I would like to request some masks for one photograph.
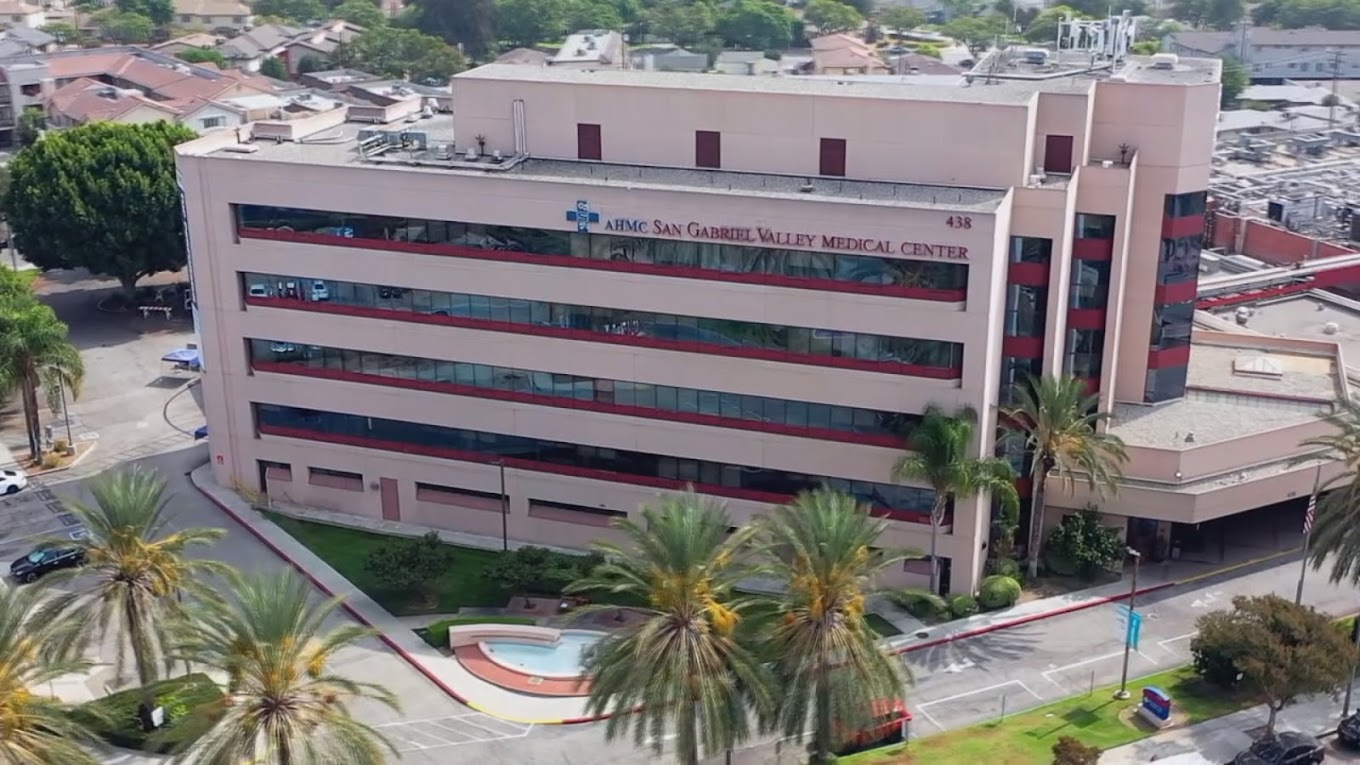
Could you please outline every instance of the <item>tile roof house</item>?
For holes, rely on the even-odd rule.
[[[365,31],[363,27],[341,20],[331,20],[320,26],[303,32],[284,44],[280,57],[284,62],[290,75],[296,75],[302,59],[311,58],[319,65],[328,67],[331,63],[331,56],[340,45],[353,41]]]
[[[249,6],[239,0],[173,0],[175,19],[178,23],[203,27],[215,31],[238,31],[248,29],[254,24],[253,12]]]
[[[508,64],[534,66],[547,66],[552,56],[541,51],[527,48],[515,48],[502,54],[492,62],[498,64]]]
[[[381,77],[355,69],[338,69],[334,70],[311,72],[299,75],[298,82],[303,85],[308,87],[331,91],[337,91],[344,90],[353,84],[374,81],[382,79]]]
[[[175,119],[179,112],[174,106],[152,100],[136,90],[117,88],[90,78],[81,77],[69,83],[52,94],[49,100],[47,112],[49,126],[58,128],[78,125],[93,121],[111,121],[127,123],[141,123]]]
[[[1338,76],[1343,79],[1360,79],[1360,30],[1330,30],[1317,27],[1298,29],[1277,29],[1266,27],[1251,27],[1243,31],[1182,31],[1169,34],[1163,39],[1163,49],[1167,52],[1196,57],[1230,56],[1241,61],[1252,81],[1267,84],[1278,84],[1287,79],[1331,79],[1334,56],[1339,56]]]
[[[875,48],[861,39],[845,33],[834,33],[836,34],[823,35],[813,38],[809,42],[814,51],[824,51],[850,48],[866,53],[872,53]]]
[[[964,70],[935,58],[917,53],[908,53],[892,58],[891,63],[891,69],[897,74],[942,75],[961,75]]]
[[[762,51],[725,51],[718,54],[714,64],[714,69],[719,73],[748,76],[776,74],[779,70],[779,62],[766,58]]]
[[[708,69],[708,56],[704,53],[695,53],[678,46],[668,44],[633,48],[627,52],[632,68],[653,71],[703,72]]]
[[[51,52],[57,48],[58,42],[55,37],[43,31],[22,26],[13,26],[0,31],[0,59]]]
[[[220,36],[206,33],[192,33],[150,46],[149,49],[171,55],[175,55],[189,49],[211,49],[223,43],[224,39]]]
[[[8,26],[20,26],[36,30],[48,23],[47,14],[42,5],[31,4],[22,0],[0,0],[0,24]]]
[[[307,30],[280,24],[265,24],[249,30],[218,45],[216,49],[229,62],[234,66],[249,71],[257,71],[264,59],[281,53],[285,44]]]

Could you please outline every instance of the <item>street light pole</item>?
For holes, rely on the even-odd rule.
[[[1356,665],[1352,665],[1349,681],[1346,686],[1344,694],[1342,719],[1348,717],[1350,712],[1352,693],[1352,688],[1356,680]],[[1357,647],[1360,647],[1360,616],[1356,616],[1352,626],[1352,637]]]
[[[59,388],[67,438],[67,447],[74,452],[74,444],[72,438],[69,411],[66,400],[64,388],[64,382],[58,375]]]
[[[1128,618],[1129,622],[1125,629],[1124,640],[1124,648],[1120,687],[1119,691],[1115,692],[1114,698],[1121,700],[1127,699],[1131,696],[1127,688],[1129,664],[1131,651],[1132,623],[1134,618],[1135,600],[1141,557],[1141,553],[1131,548],[1127,548],[1127,553],[1133,556],[1134,562],[1134,567],[1128,599]]]
[[[501,499],[502,533],[503,551],[508,551],[508,496],[506,491],[505,468],[504,460],[499,460],[494,463],[498,466],[499,470],[500,491]]]

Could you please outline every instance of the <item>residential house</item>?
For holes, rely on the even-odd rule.
[[[665,71],[699,73],[708,70],[708,54],[692,52],[672,44],[658,44],[632,48],[628,53],[631,68],[649,71]]]
[[[238,0],[173,0],[175,19],[179,24],[200,27],[216,32],[237,32],[249,29],[253,26],[254,16],[250,6]]]
[[[948,64],[936,58],[917,53],[907,53],[891,58],[890,67],[893,72],[900,75],[925,75],[936,76],[963,75],[964,69]]]
[[[748,76],[777,74],[779,70],[779,61],[767,59],[762,51],[725,51],[718,54],[714,64],[714,69],[719,73]]]
[[[876,49],[860,39],[844,33],[820,36],[810,40],[812,51],[812,61],[801,70],[805,73],[839,75],[863,75],[888,74],[892,71],[878,55]]]
[[[429,86],[396,79],[388,79],[353,83],[340,92],[351,99],[352,103],[373,105],[386,108],[415,101],[417,105],[416,110],[427,106],[433,111],[443,113],[452,112],[452,92],[449,86]]]
[[[331,58],[338,46],[352,41],[365,31],[363,27],[341,20],[332,20],[318,27],[304,31],[283,45],[279,56],[284,62],[290,75],[297,75],[302,60],[313,59],[316,66],[325,68],[331,64]]]
[[[547,66],[553,56],[538,50],[527,48],[514,48],[502,54],[493,61],[493,63],[533,66]]]
[[[306,31],[301,28],[278,24],[265,24],[249,30],[218,45],[216,49],[232,66],[250,72],[257,72],[263,61],[267,58],[281,55],[284,45]]]
[[[59,48],[59,41],[53,36],[43,31],[23,26],[13,26],[6,29],[0,30],[0,59],[51,52]]]
[[[1332,90],[1327,83],[1315,82],[1308,84],[1289,82],[1279,85],[1252,85],[1244,88],[1239,97],[1239,102],[1257,104],[1274,108],[1282,108],[1287,106],[1324,105],[1331,102]],[[1337,103],[1351,103],[1350,99],[1338,95]]]
[[[94,121],[111,121],[123,123],[142,123],[173,120],[179,115],[175,107],[148,98],[136,89],[118,88],[90,78],[83,77],[69,83],[52,94],[47,107],[47,124],[53,128],[70,127]]]
[[[148,49],[174,56],[186,50],[193,49],[213,49],[224,42],[223,38],[217,35],[205,33],[192,33],[150,46]]]
[[[1232,57],[1242,62],[1252,83],[1280,84],[1287,80],[1328,79],[1332,77],[1334,63],[1338,64],[1336,74],[1343,79],[1360,79],[1360,30],[1330,30],[1321,28],[1277,29],[1266,27],[1251,27],[1244,30],[1230,31],[1182,31],[1169,34],[1163,39],[1163,51],[1186,56]]]
[[[48,23],[47,14],[43,6],[29,3],[22,0],[0,0],[0,25],[12,27],[25,27],[35,30],[39,29]]]
[[[303,74],[298,76],[298,83],[304,86],[329,91],[343,91],[353,84],[376,81],[384,78],[362,71],[351,69],[337,69]]]
[[[265,120],[291,120],[315,115],[346,106],[345,101],[304,90],[293,94],[261,94],[238,96],[217,100],[206,100],[187,106],[179,118],[180,123],[200,132],[216,129],[236,127],[247,123]]]
[[[579,69],[624,68],[627,63],[624,40],[618,32],[603,30],[580,31],[569,35],[559,50],[549,61],[549,66]]]

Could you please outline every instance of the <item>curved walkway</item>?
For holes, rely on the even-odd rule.
[[[589,682],[572,679],[538,677],[513,671],[499,665],[486,656],[478,645],[474,644],[453,649],[456,660],[470,673],[479,679],[505,689],[524,694],[553,697],[583,697],[589,693]]]

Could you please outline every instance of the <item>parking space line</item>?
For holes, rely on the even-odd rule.
[[[480,729],[500,738],[515,738],[522,737],[528,734],[529,730],[528,728],[516,735],[508,735],[503,732],[487,727],[463,718],[455,718],[461,723]]]
[[[1019,685],[1037,698],[1039,697],[1026,687],[1021,681],[1016,680],[1012,680],[990,686],[969,691],[944,698],[928,701],[916,705],[918,709],[937,704],[945,703],[981,693],[996,690],[1000,688],[1012,685]]]
[[[461,737],[465,737],[474,741],[485,741],[496,740],[491,738],[486,738],[461,730],[450,727],[442,722],[434,721],[428,721],[420,724],[427,726],[432,726],[441,730]],[[462,744],[468,742],[458,742]]]
[[[399,721],[373,726],[390,738],[400,751],[432,750],[474,743],[480,743],[511,739],[519,739],[528,736],[534,726],[509,725],[515,729],[512,734],[488,726],[485,720],[475,722],[468,718],[487,717],[476,713],[462,715]]]
[[[939,729],[941,731],[946,731],[945,727],[933,718],[921,705],[917,705],[916,711],[924,717],[929,722]]]
[[[1172,649],[1168,647],[1168,644],[1182,641],[1196,637],[1198,633],[1197,631],[1163,640],[1158,642],[1158,646],[1171,653]]]
[[[1047,670],[1042,673],[1045,677],[1049,677],[1053,674],[1062,672],[1112,658],[1122,656],[1124,652],[1121,651],[1082,660],[1081,661]]]
[[[1160,666],[1159,662],[1141,651],[1142,650],[1134,649],[1134,652],[1141,656],[1155,666]]]

